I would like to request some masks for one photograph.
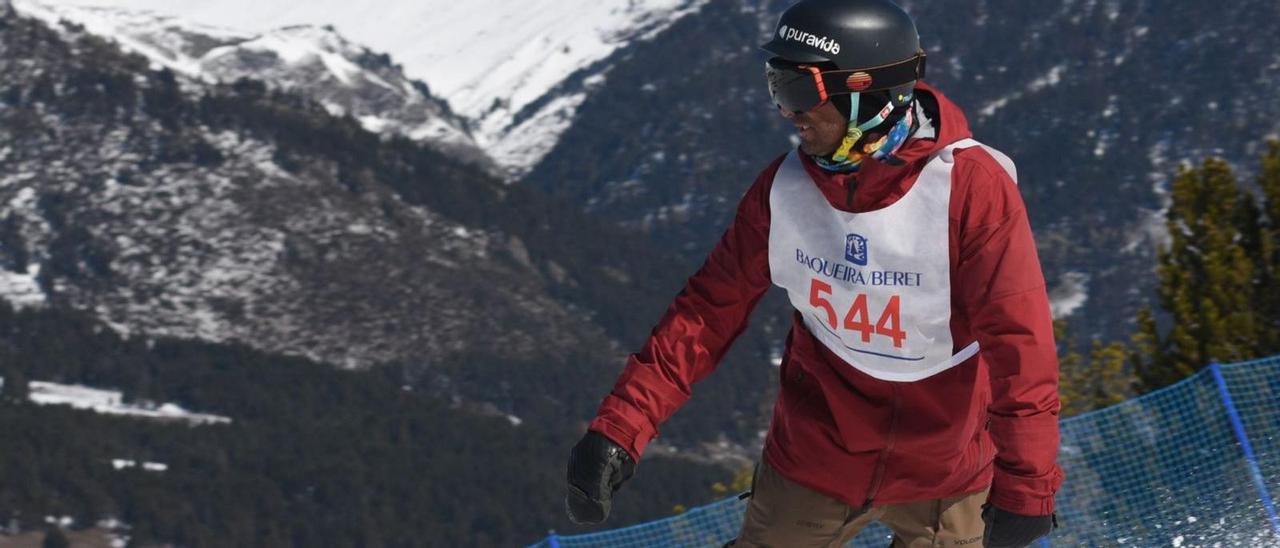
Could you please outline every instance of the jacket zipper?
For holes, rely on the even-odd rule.
[[[853,199],[857,184],[857,180],[856,177],[851,177],[845,182],[846,190],[846,204],[845,202],[846,209],[852,209],[853,205]]]
[[[886,446],[881,452],[874,471],[871,485],[868,490],[864,510],[869,510],[880,488],[882,483],[887,460],[895,445],[897,425],[900,412],[900,401],[898,387],[894,384],[890,384],[892,393],[890,427],[887,435]]]

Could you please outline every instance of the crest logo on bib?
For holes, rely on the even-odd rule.
[[[868,261],[867,239],[860,235],[851,233],[847,235],[845,250],[845,259],[854,264],[861,266],[866,266]]]

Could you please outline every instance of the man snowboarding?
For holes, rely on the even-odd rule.
[[[779,396],[736,546],[840,546],[877,519],[895,531],[894,546],[1024,546],[1049,533],[1062,472],[1055,462],[1059,442],[1056,352],[1045,286],[1012,161],[972,139],[964,115],[944,95],[921,81],[926,61],[913,19],[889,0],[802,0],[784,11],[765,50],[767,83],[780,113],[795,125],[801,145],[769,164],[742,198],[732,225],[669,308],[642,349],[633,355],[569,460],[567,510],[576,522],[598,523],[608,516],[612,498],[662,424],[690,397],[692,385],[713,370],[770,284],[784,288],[796,313],[781,364]]]

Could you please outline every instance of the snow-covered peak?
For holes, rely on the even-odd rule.
[[[201,74],[200,59],[210,48],[247,39],[251,35],[213,26],[185,22],[173,17],[143,11],[101,7],[64,5],[31,0],[16,0],[15,6],[21,14],[40,19],[56,28],[60,21],[67,21],[83,27],[89,33],[110,37],[126,49],[147,56],[157,67],[166,67],[181,74],[195,76]],[[189,39],[189,35],[198,35],[203,39],[195,43]]]
[[[357,57],[363,52],[329,28],[306,26],[294,26],[271,30],[254,38],[232,46],[221,47],[209,52],[208,57],[216,59],[235,54],[237,50],[263,53],[276,56],[286,65],[294,65],[318,62],[325,68],[327,73],[343,84],[351,85],[361,78],[367,78],[362,68],[349,60]],[[390,86],[374,77],[372,81]]]
[[[501,164],[516,172],[529,168],[549,150],[570,121],[595,79],[580,73],[635,40],[649,38],[682,17],[698,10],[708,0],[595,0],[591,1],[535,0],[514,3],[509,0],[393,0],[387,1],[313,0],[305,3],[273,0],[39,0],[63,10],[76,7],[80,13],[93,13],[97,21],[79,21],[92,33],[114,35],[137,33],[129,27],[103,28],[100,23],[118,18],[88,6],[150,11],[155,22],[173,23],[169,15],[204,25],[215,25],[248,35],[261,35],[264,45],[277,52],[293,50],[271,40],[275,29],[299,25],[328,26],[359,44],[390,54],[409,77],[426,82],[436,96],[444,98],[455,112],[471,121],[476,141]],[[567,81],[576,76],[582,85],[562,90]],[[33,0],[18,0],[19,9],[35,4]]]
[[[517,110],[537,99],[577,69],[599,61],[633,39],[661,29],[701,5],[706,0],[595,0],[590,2],[554,0],[515,2],[508,0],[415,0],[384,1],[314,0],[303,3],[273,0],[48,0],[58,6],[95,6],[146,10],[208,25],[216,25],[249,33],[259,33],[286,26],[305,25],[330,26],[359,43],[393,54],[411,77],[423,79],[461,113],[473,117],[487,111],[497,99]]]
[[[473,151],[477,147],[463,121],[451,112],[447,106],[406,75],[386,54],[378,54],[343,37],[331,26],[294,25],[254,33],[186,21],[176,17],[143,10],[58,4],[35,0],[17,0],[18,11],[49,22],[68,21],[83,27],[88,32],[115,40],[122,48],[147,56],[156,68],[164,67],[194,80],[205,82],[229,82],[245,77],[261,80],[276,88],[295,92],[314,98],[335,115],[350,114],[371,131],[398,134]]]

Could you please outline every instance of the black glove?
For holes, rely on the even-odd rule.
[[[1025,516],[1005,511],[988,504],[984,506],[982,515],[985,525],[983,543],[985,548],[1022,548],[1047,535],[1056,525],[1056,515],[1040,516]]]
[[[580,524],[595,524],[604,521],[610,513],[613,493],[634,473],[635,463],[626,451],[608,438],[594,431],[588,431],[572,450],[568,465],[568,493],[566,499],[567,512],[571,520]]]

